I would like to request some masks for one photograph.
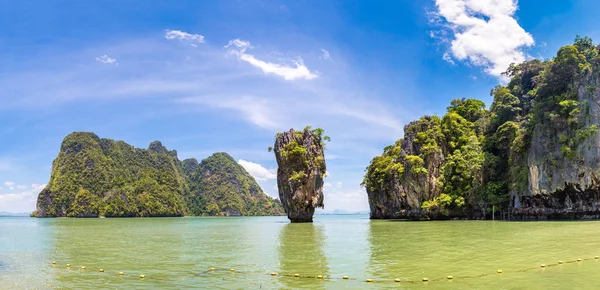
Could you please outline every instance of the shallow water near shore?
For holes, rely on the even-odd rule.
[[[367,216],[316,216],[313,224],[290,224],[285,217],[187,218],[113,219],[62,219],[0,218],[0,289],[282,289],[374,289],[389,288],[422,289],[593,289],[599,285],[597,274],[600,269],[600,261],[594,258],[600,254],[600,222],[537,222],[457,221],[413,222],[379,220],[370,221]],[[431,281],[425,283],[421,281],[425,276]]]

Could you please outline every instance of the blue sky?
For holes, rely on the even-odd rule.
[[[402,136],[402,128],[408,122],[426,114],[443,114],[451,99],[463,97],[483,99],[489,106],[491,88],[504,80],[499,74],[512,62],[532,58],[548,58],[579,34],[600,40],[599,2],[590,0],[578,1],[445,0],[398,1],[127,1],[2,1],[0,12],[0,198],[0,211],[25,212],[34,210],[38,192],[49,179],[51,166],[64,136],[74,131],[93,131],[100,136],[124,141],[145,149],[151,141],[159,140],[170,149],[177,149],[180,159],[192,157],[203,159],[214,152],[227,151],[254,175],[267,194],[277,196],[275,176],[276,163],[272,153],[267,152],[276,132],[308,125],[324,128],[331,139],[326,154],[329,175],[325,187],[325,211],[341,210],[356,211],[368,210],[366,193],[359,185],[369,160]]]

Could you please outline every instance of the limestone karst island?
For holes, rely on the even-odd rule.
[[[176,150],[168,150],[158,141],[152,142],[147,149],[136,148],[124,142],[99,137],[93,133],[83,132],[75,132],[65,137],[60,147],[60,151],[53,163],[50,181],[40,193],[37,200],[37,209],[32,215],[38,217],[159,217],[192,215],[197,216],[207,215],[226,216],[255,215],[280,215],[284,212],[278,199],[271,198],[265,194],[252,176],[227,153],[216,153],[198,163],[195,158],[179,161]]]
[[[399,289],[426,290],[599,289],[600,246],[600,0],[432,0],[412,1],[326,0],[255,0],[97,1],[31,0],[0,3],[0,290],[59,289],[267,289]]]

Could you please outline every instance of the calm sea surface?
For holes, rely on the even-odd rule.
[[[600,254],[600,222],[517,222],[461,221],[421,222],[370,221],[367,216],[316,216],[313,224],[290,224],[285,217],[109,219],[58,219],[0,218],[0,289],[299,289],[379,289],[383,288],[426,289],[600,289],[600,261],[594,258]],[[425,283],[421,281],[425,276],[430,280]],[[454,276],[454,280],[447,280],[448,275]]]

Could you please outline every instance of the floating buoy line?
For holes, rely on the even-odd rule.
[[[264,273],[266,274],[275,277],[302,279],[327,280],[351,280],[359,282],[374,283],[374,282],[413,283],[425,283],[441,281],[445,280],[450,281],[464,279],[480,278],[493,275],[502,275],[519,272],[526,272],[536,270],[544,270],[549,267],[560,266],[564,264],[579,263],[589,260],[599,260],[600,256],[596,256],[593,258],[578,258],[575,260],[564,261],[560,260],[552,264],[541,264],[538,266],[519,270],[505,271],[499,269],[494,272],[483,273],[479,275],[465,276],[456,276],[450,275],[443,277],[430,278],[426,277],[417,280],[394,278],[396,279],[375,279],[371,278],[361,279],[347,276],[337,277],[322,275],[302,275],[298,273],[291,274],[287,274],[275,272]],[[238,271],[234,268],[218,268],[212,267],[207,270],[194,275],[197,276],[209,276],[217,272],[229,272],[233,275],[239,275],[248,274],[250,272]],[[110,275],[110,273],[106,273],[105,268],[101,268],[96,271],[105,275]],[[139,280],[145,280],[146,275],[140,273]],[[119,272],[113,272],[121,276],[125,276],[125,272],[121,271]],[[87,272],[86,266],[81,266],[81,272]],[[52,267],[56,268],[57,262],[55,261],[51,261]],[[66,262],[66,269],[70,270],[72,265]]]

